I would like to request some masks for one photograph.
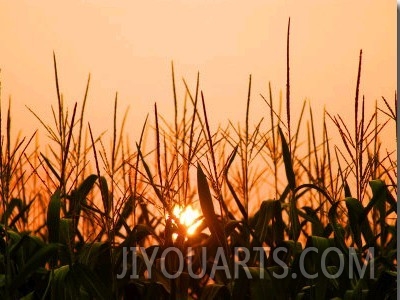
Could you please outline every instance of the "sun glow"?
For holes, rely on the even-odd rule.
[[[186,227],[188,235],[192,235],[198,227],[200,223],[198,219],[200,217],[200,213],[199,211],[194,209],[190,205],[185,208],[183,208],[180,206],[175,206],[173,210],[173,215],[180,220],[180,223]]]

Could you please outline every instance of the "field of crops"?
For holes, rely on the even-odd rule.
[[[47,119],[33,113],[46,136],[46,146],[38,147],[37,135],[16,139],[10,135],[12,112],[1,110],[0,197],[0,299],[396,299],[397,289],[397,150],[380,147],[387,128],[397,124],[397,97],[377,100],[373,115],[366,115],[364,98],[359,90],[362,56],[361,52],[353,106],[354,121],[324,112],[322,123],[314,121],[312,109],[305,101],[299,119],[294,119],[290,107],[289,55],[285,101],[277,101],[271,93],[263,98],[268,114],[256,123],[251,119],[250,108],[252,104],[250,76],[244,124],[226,126],[211,131],[204,97],[199,83],[191,89],[184,80],[185,98],[177,100],[175,76],[172,65],[175,115],[171,123],[164,119],[154,105],[154,113],[142,125],[126,123],[126,117],[120,121],[116,96],[111,138],[95,132],[84,115],[87,96],[71,110],[64,106],[54,57],[57,96],[57,106]],[[134,143],[125,137],[126,126],[141,131],[140,139]],[[332,135],[338,136],[342,143],[332,144]],[[317,136],[317,127],[323,133]]]

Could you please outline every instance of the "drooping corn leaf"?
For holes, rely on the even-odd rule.
[[[311,231],[311,235],[316,236],[323,236],[324,232],[324,228],[322,223],[318,217],[316,211],[310,207],[306,206],[302,207],[302,209],[307,213],[302,212],[301,210],[297,210],[297,213],[307,221],[311,223],[312,225]]]
[[[81,183],[77,190],[77,192],[81,199],[82,199],[86,198],[89,193],[93,188],[98,176],[94,174],[91,174]]]
[[[23,203],[21,199],[17,198],[12,198],[6,206],[6,210],[3,213],[1,217],[1,223],[4,224],[9,221],[8,220],[8,219],[12,214],[14,210],[14,209],[18,209],[19,213],[23,208]]]
[[[371,188],[373,196],[368,204],[365,208],[363,217],[365,218],[373,207],[376,207],[379,213],[379,218],[378,220],[381,232],[381,244],[386,244],[387,239],[388,235],[386,223],[387,215],[390,211],[397,212],[397,205],[390,193],[387,189],[387,187],[383,180],[378,179],[374,180],[370,180],[369,184]],[[386,209],[386,203],[388,203],[390,208],[388,212]]]

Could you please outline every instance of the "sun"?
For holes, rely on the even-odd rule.
[[[194,209],[191,205],[189,205],[184,208],[180,206],[176,205],[173,210],[173,212],[174,216],[180,220],[180,223],[186,227],[188,235],[192,235],[198,227],[200,223],[198,219],[200,217],[200,213],[199,211]]]

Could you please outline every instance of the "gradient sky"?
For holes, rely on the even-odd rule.
[[[61,90],[71,110],[75,101],[82,102],[88,73],[92,76],[86,120],[90,121],[97,134],[112,126],[111,114],[115,93],[119,93],[119,108],[122,112],[130,105],[127,127],[134,136],[139,133],[146,114],[153,112],[153,106],[156,101],[161,114],[170,116],[173,104],[170,62],[174,61],[179,96],[182,101],[184,93],[183,77],[194,90],[197,72],[200,71],[200,82],[213,124],[227,124],[227,119],[244,121],[249,73],[253,76],[251,112],[255,121],[268,111],[260,96],[268,94],[268,82],[271,82],[275,99],[279,98],[279,90],[285,92],[286,76],[286,37],[288,18],[291,17],[291,91],[294,116],[305,99],[310,100],[317,117],[325,104],[329,112],[342,114],[346,117],[352,117],[359,52],[363,48],[363,59],[361,91],[370,107],[383,96],[393,103],[397,82],[396,1],[271,1],[208,0],[94,1],[66,1],[62,4],[55,1],[20,1],[0,1],[0,61],[3,105],[11,95],[14,129],[23,130],[23,135],[29,135],[40,125],[24,106],[32,107],[41,117],[51,116],[50,105],[57,105],[52,56],[53,50],[57,57]]]

